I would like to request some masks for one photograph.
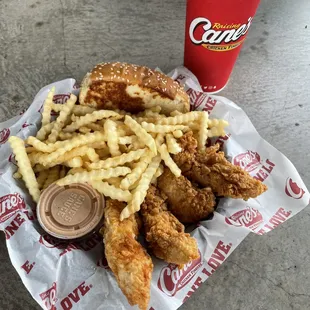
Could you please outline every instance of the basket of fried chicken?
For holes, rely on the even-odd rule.
[[[105,256],[121,290],[131,305],[138,305],[140,309],[148,309],[153,266],[151,255],[181,268],[200,256],[196,239],[184,231],[186,226],[209,218],[217,207],[218,201],[223,197],[246,200],[257,197],[266,191],[268,187],[238,166],[233,165],[226,157],[219,143],[214,143],[215,139],[224,135],[229,125],[228,120],[210,118],[207,111],[190,111],[189,96],[180,84],[162,73],[145,67],[116,62],[99,64],[84,77],[78,97],[72,94],[64,104],[58,104],[53,101],[57,90],[51,87],[43,106],[41,127],[35,135],[22,139],[17,136],[10,136],[9,141],[19,167],[13,177],[23,180],[32,198],[38,205],[37,211],[40,224],[51,234],[59,238],[67,239],[53,231],[53,212],[46,211],[44,195],[52,190],[76,190],[70,197],[74,200],[80,183],[90,186],[98,195],[102,195],[104,203],[98,207],[104,216],[94,224],[103,236]],[[60,229],[82,213],[83,203],[73,210],[67,199],[64,207],[54,204],[55,211],[61,219]],[[48,215],[46,222],[40,215],[43,211]],[[143,245],[137,240],[140,234],[144,239]],[[73,231],[78,231],[81,227],[75,225]],[[71,239],[82,236],[71,234]]]

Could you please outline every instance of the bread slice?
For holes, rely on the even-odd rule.
[[[116,62],[114,63],[103,63],[96,65],[90,73],[87,73],[82,83],[79,99],[81,105],[88,105],[100,109],[119,109],[134,113],[159,105],[162,109],[162,113],[168,114],[173,111],[177,110],[183,113],[190,111],[189,97],[183,88],[178,82],[163,74],[143,66],[138,66],[125,63]]]

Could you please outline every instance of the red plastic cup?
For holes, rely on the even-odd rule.
[[[260,1],[261,0],[187,0],[184,64],[184,65],[197,76],[203,90],[210,93],[220,92],[226,85],[243,43],[247,34]]]

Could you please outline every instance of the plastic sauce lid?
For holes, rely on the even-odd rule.
[[[62,239],[74,239],[82,237],[94,231],[102,219],[105,203],[104,197],[95,190],[90,185],[79,183],[69,185],[61,186],[53,184],[44,190],[39,200],[37,207],[37,215],[39,222],[44,230],[53,236]]]

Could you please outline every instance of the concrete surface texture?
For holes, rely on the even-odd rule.
[[[63,0],[56,1],[38,0],[1,0],[0,8],[0,121],[10,118],[29,105],[37,91],[46,84],[68,77],[79,79],[96,63],[109,60],[121,60],[153,67],[158,66],[166,72],[182,63],[184,38],[185,0],[164,1],[160,0],[103,1]],[[260,6],[229,83],[221,94],[233,100],[245,110],[262,136],[291,159],[301,174],[308,188],[310,184],[309,129],[310,99],[310,0],[262,0]],[[186,303],[181,309],[235,310],[244,309],[310,309],[310,247],[309,228],[310,208],[306,209],[290,220],[265,236],[250,235],[217,271]],[[0,309],[40,309],[24,287],[10,263],[2,233],[0,249]]]

